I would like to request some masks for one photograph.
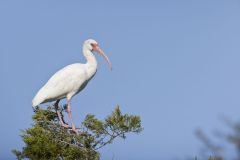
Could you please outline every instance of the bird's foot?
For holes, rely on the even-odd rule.
[[[78,129],[74,126],[72,126],[71,131],[76,134],[79,134],[80,130]]]
[[[67,129],[71,127],[67,124],[62,124],[62,127],[67,128]]]

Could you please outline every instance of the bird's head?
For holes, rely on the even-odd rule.
[[[101,49],[98,45],[97,41],[96,41],[92,39],[89,39],[85,41],[84,44],[84,48],[85,48],[91,51],[92,52],[96,52],[100,54],[108,63],[111,70],[112,70],[112,65],[109,59],[106,55]]]

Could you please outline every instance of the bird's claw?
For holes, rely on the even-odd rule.
[[[67,129],[71,127],[67,124],[62,124],[62,127],[67,128]]]
[[[78,135],[79,134],[79,130],[75,128],[72,128],[70,131]]]
[[[70,130],[72,133],[79,134],[80,130],[75,127],[71,127],[70,125],[66,124],[62,124],[62,128],[63,127]]]

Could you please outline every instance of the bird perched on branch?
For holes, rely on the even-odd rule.
[[[70,121],[71,121],[72,129],[76,134],[77,132],[72,116],[71,109],[71,98],[85,88],[88,82],[92,79],[95,74],[97,70],[97,61],[95,57],[93,52],[98,52],[108,63],[111,70],[112,66],[110,61],[103,51],[101,50],[96,41],[92,39],[89,39],[84,42],[83,47],[83,54],[87,61],[85,64],[77,63],[68,65],[57,72],[51,77],[48,81],[38,92],[32,101],[32,105],[34,109],[40,104],[48,102],[56,101],[55,106],[57,107],[60,100],[67,97],[67,110]],[[59,110],[57,112],[60,122],[63,127],[67,128],[71,127],[65,123],[61,116]]]

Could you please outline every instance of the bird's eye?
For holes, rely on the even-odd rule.
[[[95,43],[91,43],[91,45],[93,48],[97,46],[97,44]]]

